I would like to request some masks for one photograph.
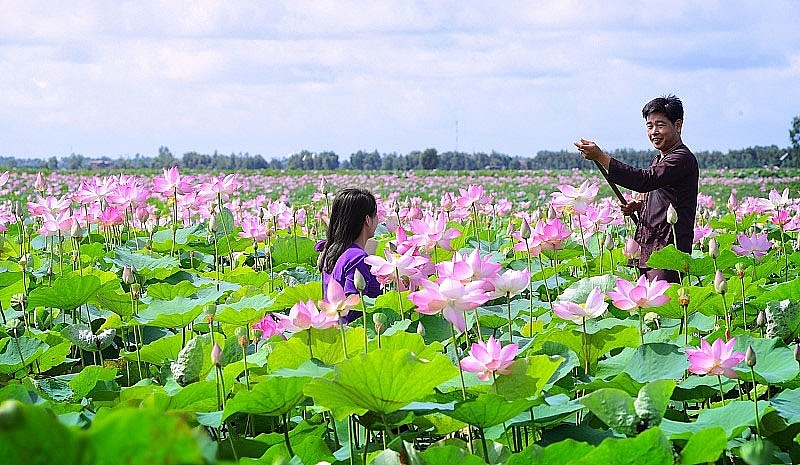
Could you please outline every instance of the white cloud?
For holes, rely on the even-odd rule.
[[[307,148],[314,150],[334,149],[342,158],[361,148],[403,152],[433,146],[445,151],[455,147],[457,119],[459,150],[498,151],[528,156],[538,150],[569,148],[574,137],[593,137],[607,147],[647,148],[639,111],[645,100],[670,91],[683,97],[687,110],[686,140],[693,148],[725,150],[753,145],[788,144],[787,128],[800,100],[800,47],[794,31],[800,16],[800,6],[789,0],[757,4],[748,1],[712,2],[585,2],[581,1],[509,2],[493,5],[475,1],[316,1],[286,2],[229,1],[59,2],[8,1],[0,4],[0,100],[0,155],[63,156],[67,146],[91,156],[136,153],[153,154],[161,144],[176,152],[246,151],[271,156]]]

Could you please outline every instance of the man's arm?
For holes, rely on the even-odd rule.
[[[580,141],[572,142],[574,144],[585,159],[598,162],[607,172],[609,168],[611,157],[607,154],[593,141],[581,138]]]

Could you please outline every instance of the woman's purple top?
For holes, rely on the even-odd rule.
[[[356,269],[361,273],[365,280],[366,286],[362,294],[373,298],[382,294],[381,285],[371,271],[370,266],[363,261],[369,255],[354,242],[342,254],[338,259],[331,273],[322,272],[323,298],[327,295],[327,286],[331,279],[335,279],[343,288],[345,295],[359,294],[354,282],[354,277]],[[355,311],[351,311],[344,318],[345,322],[350,322],[358,318],[362,312]],[[320,241],[315,245],[315,249],[320,252],[324,249],[325,241]]]

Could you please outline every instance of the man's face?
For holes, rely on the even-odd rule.
[[[646,123],[648,138],[656,149],[662,152],[670,149],[680,141],[680,133],[682,124],[682,120],[677,120],[673,125],[665,114],[657,113],[652,113],[646,118]]]

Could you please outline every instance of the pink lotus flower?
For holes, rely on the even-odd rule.
[[[99,214],[98,220],[103,227],[107,228],[115,225],[119,225],[123,223],[124,219],[124,214],[120,210],[115,207],[107,207]]]
[[[494,288],[492,298],[503,297],[510,297],[518,294],[524,290],[529,286],[531,275],[530,271],[526,269],[524,270],[508,270],[501,274],[499,274],[490,280]]]
[[[319,308],[323,310],[330,317],[334,317],[338,318],[347,315],[350,309],[356,306],[360,301],[360,294],[353,294],[346,296],[342,287],[337,280],[332,279],[328,282],[325,300],[319,301]]]
[[[420,272],[420,268],[427,264],[428,260],[425,258],[414,254],[415,250],[412,248],[401,254],[393,253],[387,249],[384,250],[385,258],[373,255],[369,256],[364,259],[365,263],[371,266],[371,271],[382,284],[394,281],[397,285],[400,291],[407,290],[409,285],[415,287],[426,278]]]
[[[641,255],[641,250],[639,244],[635,241],[633,237],[628,237],[623,248],[623,254],[627,259],[632,260],[638,260]]]
[[[468,356],[460,361],[460,365],[463,370],[472,373],[476,373],[478,378],[483,381],[488,381],[495,373],[504,374],[510,374],[510,367],[513,363],[514,359],[518,352],[518,345],[511,343],[502,348],[500,341],[495,340],[492,335],[485,343],[481,341],[473,343]]]
[[[464,257],[457,251],[451,261],[441,263],[436,267],[439,273],[441,278],[448,278],[457,279],[465,283],[472,281],[481,282],[484,290],[489,291],[494,290],[490,281],[497,277],[498,272],[502,269],[502,265],[491,261],[491,256],[481,257],[479,249],[475,249]]]
[[[331,316],[326,313],[319,310],[312,300],[305,302],[299,302],[293,305],[288,315],[278,313],[272,314],[279,319],[277,325],[280,331],[295,333],[312,328],[323,329],[333,326],[338,322],[338,316]]]
[[[470,185],[467,189],[459,188],[459,192],[461,196],[457,199],[457,204],[462,207],[466,208],[470,208],[474,205],[482,205],[491,201],[490,197],[484,195],[484,189],[482,186],[474,185]]]
[[[730,249],[740,256],[751,256],[757,260],[760,260],[772,248],[772,243],[767,238],[766,232],[761,234],[755,233],[751,236],[749,236],[742,234],[736,236],[740,245],[731,247],[733,248]]]
[[[262,339],[268,339],[274,335],[281,333],[279,329],[278,324],[272,316],[268,314],[264,317],[257,323],[253,324],[253,329],[262,331],[261,336]]]
[[[608,303],[604,301],[605,295],[600,291],[599,287],[595,287],[590,291],[585,304],[578,304],[568,301],[553,303],[553,312],[558,316],[563,319],[577,323],[581,323],[586,320],[601,316],[608,309]]]
[[[711,346],[705,339],[701,339],[700,349],[686,349],[685,352],[688,356],[688,360],[690,365],[688,369],[691,373],[702,375],[723,375],[729,378],[735,379],[738,377],[733,368],[744,360],[745,356],[743,352],[734,352],[733,350],[736,340],[735,336],[726,343],[724,343],[722,338],[717,339]]]
[[[474,309],[489,300],[489,296],[483,291],[481,282],[472,282],[464,285],[459,279],[444,278],[438,283],[427,281],[423,282],[421,290],[411,293],[408,297],[417,307],[417,311],[423,314],[432,315],[441,311],[445,319],[450,322],[460,331],[466,331],[466,323],[465,312]]]
[[[266,239],[266,228],[262,225],[257,217],[250,217],[243,218],[241,223],[242,231],[237,234],[241,237],[253,239],[256,242],[264,242]]]
[[[450,244],[451,240],[458,237],[461,233],[455,228],[447,228],[447,220],[444,212],[441,212],[436,220],[430,215],[423,215],[422,219],[413,219],[409,225],[411,232],[415,234],[416,242],[423,250],[429,251],[433,250],[436,246],[449,251],[453,250]]]
[[[663,293],[670,287],[670,283],[663,280],[655,279],[651,282],[643,274],[635,284],[623,279],[617,278],[615,289],[607,294],[612,299],[612,303],[619,309],[629,311],[637,311],[643,308],[650,308],[657,307],[669,302],[670,298]]]
[[[551,194],[552,199],[551,204],[557,211],[561,211],[568,207],[572,207],[576,213],[580,214],[584,213],[588,204],[592,203],[595,199],[599,190],[599,185],[585,180],[578,188],[565,184],[558,186],[559,192]]]
[[[542,250],[558,250],[562,249],[563,243],[566,239],[570,237],[571,233],[561,221],[557,218],[547,220],[539,219],[532,232],[532,239],[538,242]]]
[[[175,193],[180,194],[185,194],[191,192],[192,189],[186,177],[182,178],[176,165],[175,166],[169,169],[164,169],[162,177],[154,177],[153,182],[155,191],[166,195],[169,197],[174,196]]]

